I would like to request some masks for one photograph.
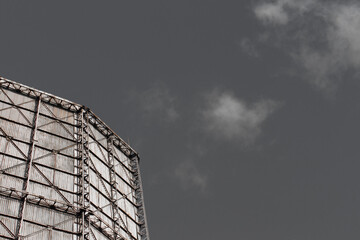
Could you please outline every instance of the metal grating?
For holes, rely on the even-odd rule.
[[[7,79],[0,77],[0,239],[104,239],[149,240],[143,197],[138,154],[89,109],[83,106],[38,90],[19,84]]]

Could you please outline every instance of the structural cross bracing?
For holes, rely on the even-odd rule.
[[[0,77],[0,239],[111,239],[128,240],[149,239],[144,204],[138,154],[91,111],[83,106]]]

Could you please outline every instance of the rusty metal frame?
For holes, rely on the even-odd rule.
[[[0,137],[5,137],[7,146],[12,145],[17,149],[23,158],[0,152],[2,156],[16,159],[23,162],[1,170],[0,173],[25,181],[22,190],[0,186],[0,196],[13,199],[21,203],[18,216],[12,216],[1,213],[0,215],[17,220],[16,232],[12,233],[12,237],[0,236],[6,239],[21,239],[21,229],[24,221],[44,228],[38,232],[47,230],[51,231],[55,230],[65,232],[74,236],[79,240],[96,239],[92,228],[97,230],[107,238],[115,240],[130,239],[150,240],[149,236],[144,203],[138,155],[135,151],[89,109],[83,106],[41,91],[26,86],[4,78],[0,76],[0,89],[8,98],[0,102],[9,105],[0,111],[15,108],[29,123],[29,120],[22,111],[30,112],[34,118],[31,125],[18,122],[0,116],[0,121],[2,120],[31,129],[31,138],[28,142],[9,136],[0,126]],[[68,214],[76,219],[72,231],[59,228],[55,225],[50,226],[24,219],[24,212],[27,204],[35,205],[40,207],[49,208],[59,212]],[[39,167],[43,167],[66,174],[69,174],[74,177],[74,191],[57,187],[46,176]],[[58,154],[74,160],[75,173],[64,171],[36,162],[42,158]],[[40,132],[69,141],[69,146],[59,149],[51,149],[36,144],[36,132]],[[26,191],[30,182],[52,188],[61,196],[62,201],[46,198]],[[35,110],[23,106],[32,101],[26,101],[20,104],[16,103],[5,93],[3,89],[26,96],[35,101]],[[135,220],[119,207],[117,202],[123,198],[137,208]],[[46,104],[66,110],[73,114],[75,124],[65,121],[71,115],[61,118],[56,116]],[[96,206],[90,200],[90,189],[94,189],[110,203],[102,207]],[[109,181],[99,174],[90,157],[94,156],[109,169]],[[41,129],[42,127],[53,123],[60,124],[66,133],[66,137]],[[137,236],[133,236],[129,230],[126,221],[121,218],[120,211],[128,219],[134,222],[139,228]],[[90,172],[94,172],[105,190],[105,194],[90,183]],[[26,164],[26,173],[24,177],[8,173],[7,171]],[[118,177],[131,188],[131,192],[123,193],[117,187],[116,178]],[[31,167],[44,179],[46,183],[39,182],[31,179],[30,174]],[[131,177],[127,176],[131,182],[124,179],[114,170],[120,164],[126,174],[130,173]],[[88,148],[91,143],[97,144],[105,161],[98,156]],[[113,148],[120,150],[130,161],[130,167],[126,166]],[[91,125],[105,137],[101,140],[97,140],[90,127]],[[47,151],[44,155],[34,158],[35,147]],[[72,204],[61,192],[72,194],[77,200]],[[52,121],[41,125],[37,123],[39,116],[47,118]],[[17,143],[29,145],[28,155],[23,152]],[[74,156],[67,155],[61,151],[74,147]],[[113,210],[111,216],[101,210],[108,206]],[[111,225],[103,221],[102,216],[113,219]],[[126,238],[120,234],[120,229],[128,234]],[[107,138],[106,147],[99,142]],[[129,193],[135,198],[136,203],[128,197]],[[47,113],[39,111],[42,105]],[[106,190],[105,184],[110,187],[110,192]],[[106,157],[103,152],[108,153]],[[0,225],[4,227],[3,221]],[[37,234],[34,232],[29,235]]]

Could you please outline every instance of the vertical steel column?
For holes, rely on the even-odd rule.
[[[139,163],[139,159],[138,155],[135,155],[130,158],[132,167],[135,172],[134,175],[134,182],[136,187],[135,194],[136,202],[138,206],[138,214],[140,226],[140,231],[139,233],[141,237],[141,240],[150,240],[147,222],[145,207],[144,202],[143,192],[141,176]]]
[[[29,184],[32,167],[35,150],[35,145],[37,141],[36,137],[38,121],[41,102],[41,96],[34,101],[36,102],[35,106],[35,110],[31,135],[29,151],[28,152],[28,159],[25,171],[25,180],[22,189],[24,193],[22,202],[19,209],[19,219],[17,223],[15,235],[15,239],[21,239],[21,231],[23,224],[24,216],[27,200],[27,194],[26,194],[28,187]]]
[[[118,224],[120,219],[120,215],[118,210],[117,201],[116,181],[115,168],[114,158],[113,147],[113,136],[109,136],[107,140],[107,141],[108,163],[110,167],[109,170],[110,182],[111,188],[110,195],[112,203],[112,207],[111,207],[113,222],[113,227],[115,231],[114,233],[114,237],[116,240],[120,232],[120,228]]]
[[[76,172],[78,175],[78,180],[75,186],[78,191],[79,195],[78,196],[77,205],[81,208],[81,212],[77,223],[77,227],[80,234],[80,240],[90,240],[90,232],[89,230],[90,226],[89,222],[90,220],[89,216],[90,200],[90,187],[89,164],[89,142],[88,121],[87,110],[81,109],[77,116],[77,121],[78,127],[77,138],[78,142],[77,147],[78,162],[76,168]]]
[[[89,214],[90,206],[90,179],[89,170],[90,172],[89,163],[89,141],[88,118],[88,112],[87,110],[83,110],[82,133],[83,152],[82,157],[82,173],[83,189],[82,193],[83,201],[83,205],[84,211],[82,215],[83,226],[83,239],[86,240],[90,239],[90,235],[89,231],[90,225],[90,218]]]
[[[74,179],[74,190],[77,194],[75,204],[78,209],[82,209],[82,204],[83,200],[82,195],[82,161],[83,161],[82,156],[82,148],[83,150],[82,143],[82,119],[83,113],[82,115],[82,110],[78,111],[80,112],[74,113],[75,123],[76,127],[74,127],[74,135],[77,143],[76,147],[74,151],[74,157],[76,158],[74,162],[74,174],[75,172],[76,176]],[[77,216],[77,217],[74,224],[74,231],[78,232],[79,234],[79,235],[76,239],[80,240],[84,238],[83,237],[82,235],[80,237],[80,232],[82,234],[82,213],[81,211],[81,215]]]

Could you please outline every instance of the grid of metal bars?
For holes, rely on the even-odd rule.
[[[0,77],[0,239],[104,239],[145,240],[149,239],[144,205],[138,154],[106,125],[88,108]]]

